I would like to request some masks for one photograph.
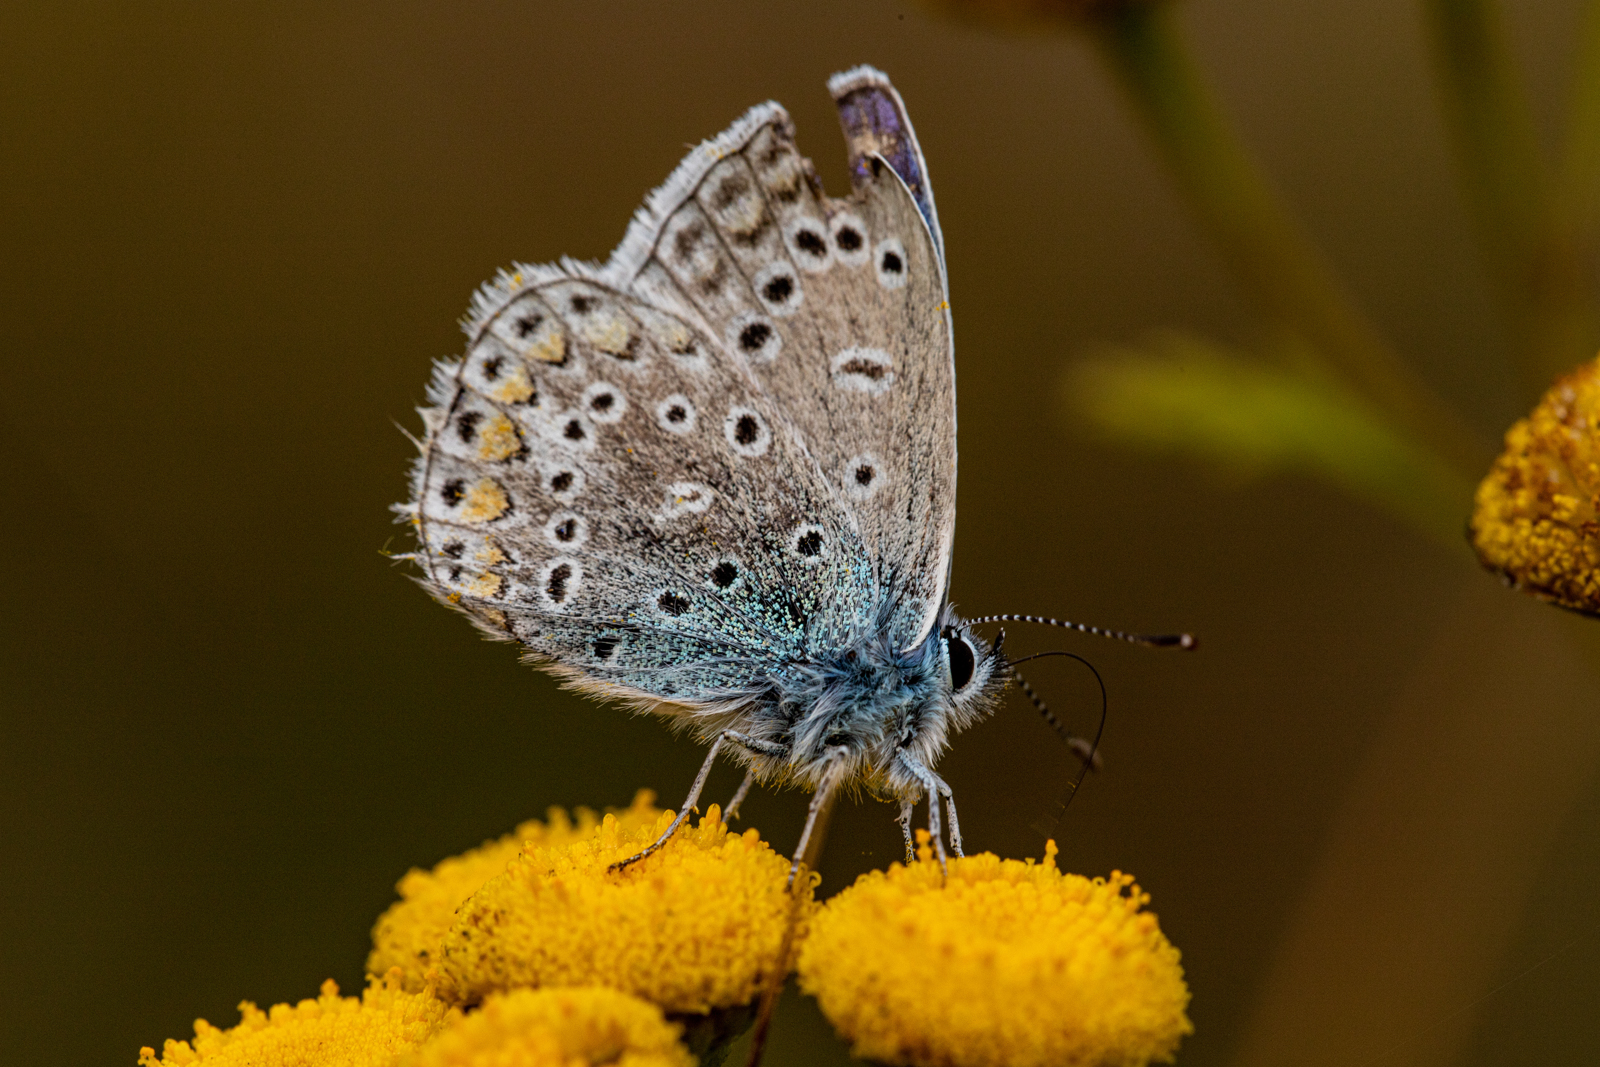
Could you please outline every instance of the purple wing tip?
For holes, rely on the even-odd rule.
[[[884,158],[910,190],[942,256],[942,236],[921,150],[904,104],[887,75],[870,66],[863,65],[830,77],[827,88],[835,101],[847,143],[853,183],[859,186],[870,179],[870,161],[875,154]]]

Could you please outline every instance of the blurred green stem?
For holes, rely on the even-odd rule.
[[[1115,6],[1093,20],[1089,28],[1107,62],[1132,101],[1197,212],[1267,316],[1304,342],[1329,370],[1366,397],[1409,433],[1465,472],[1480,472],[1489,453],[1485,444],[1406,367],[1362,313],[1297,221],[1291,216],[1221,110],[1184,41],[1169,2]]]
[[[1505,21],[1496,0],[1424,0],[1433,35],[1444,105],[1455,137],[1486,262],[1513,335],[1513,344],[1528,385],[1537,395],[1557,375],[1592,355],[1597,340],[1596,317],[1585,273],[1596,173],[1600,168],[1600,48],[1596,44],[1597,18],[1591,5],[1574,85],[1570,130],[1559,205],[1552,196],[1527,94],[1513,57]]]

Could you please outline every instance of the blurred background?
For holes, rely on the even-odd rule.
[[[325,977],[358,992],[370,929],[400,877],[559,805],[624,805],[641,785],[678,804],[702,753],[660,725],[571,696],[431,602],[379,550],[407,543],[386,508],[401,497],[430,360],[460,351],[457,321],[474,286],[512,259],[604,258],[642,198],[692,145],[762,99],[783,101],[831,192],[849,189],[826,76],[864,61],[891,73],[918,125],[945,229],[957,338],[962,464],[953,596],[966,613],[1038,612],[1128,629],[1195,631],[1201,652],[1173,655],[1012,627],[1008,648],[1070,647],[1094,659],[1111,691],[1102,773],[1089,781],[1057,829],[1066,870],[1135,872],[1185,961],[1196,1031],[1179,1053],[1186,1065],[1596,1063],[1600,1058],[1600,722],[1586,624],[1503,589],[1470,558],[1306,478],[1228,476],[1115,448],[1074,419],[1064,383],[1074,359],[1171,327],[1251,344],[1258,322],[1091,49],[1070,35],[997,31],[904,3],[10,4],[0,46],[0,474],[7,589],[0,626],[0,1045],[14,1062],[133,1063],[139,1046],[237,1021],[236,1004],[312,997]],[[1535,397],[1510,371],[1432,86],[1421,10],[1392,0],[1189,0],[1180,19],[1244,134],[1360,298],[1410,361],[1492,441]],[[1002,712],[961,738],[945,762],[970,847],[1035,857],[1074,763],[1016,694]],[[1506,6],[1544,133],[1563,101],[1579,0],[1526,0]],[[866,800],[837,810],[824,862],[826,893],[902,855],[891,807]],[[775,1026],[770,1064],[847,1062],[816,1010],[792,997]],[[1082,669],[1056,659],[1029,675],[1073,727],[1092,731],[1098,695]],[[800,828],[803,796],[759,794],[745,814],[783,851]]]

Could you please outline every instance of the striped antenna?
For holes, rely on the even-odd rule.
[[[1156,635],[1136,634],[1105,629],[1091,625],[1031,615],[999,614],[966,620],[966,625],[979,625],[991,622],[1014,621],[1054,626],[1096,636],[1152,647],[1173,647],[1188,650],[1198,647],[1198,640],[1189,633]]]

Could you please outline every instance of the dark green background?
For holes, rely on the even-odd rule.
[[[1099,445],[1072,425],[1059,383],[1074,355],[1170,325],[1248,343],[1254,321],[1086,48],[1071,39],[995,33],[894,4],[130,4],[9,4],[0,19],[1,548],[5,562],[0,664],[0,1058],[12,1063],[132,1063],[139,1046],[188,1035],[195,1016],[231,1026],[237,1004],[312,996],[326,976],[358,990],[369,929],[404,870],[465,848],[555,804],[622,804],[643,784],[676,803],[701,755],[659,725],[570,696],[431,602],[377,551],[400,533],[385,508],[400,497],[429,360],[459,351],[456,322],[473,287],[508,261],[606,256],[636,205],[692,144],[767,97],[785,102],[830,188],[848,188],[826,75],[866,60],[894,75],[922,134],[947,239],[958,346],[962,460],[954,597],[968,612],[1048,612],[1122,628],[1191,628],[1206,646],[1188,657],[1011,630],[1017,648],[1073,647],[1094,657],[1112,691],[1105,774],[1090,782],[1060,830],[1067,869],[1136,872],[1185,960],[1197,1031],[1180,1056],[1189,1065],[1236,1062],[1283,940],[1391,708],[1438,693],[1444,720],[1475,693],[1507,737],[1520,737],[1524,700],[1591,702],[1595,683],[1565,649],[1572,627],[1386,518],[1303,480],[1236,483]],[[1246,132],[1383,326],[1489,435],[1524,410],[1474,252],[1433,100],[1418,10],[1398,0],[1193,0],[1184,18]],[[1369,1035],[1357,1016],[1330,1063],[1590,1063],[1600,1058],[1600,798],[1591,784],[1532,824],[1526,856],[1486,859],[1470,879],[1529,863],[1538,887],[1504,935],[1484,927],[1484,976]],[[1071,761],[1025,703],[1018,700],[961,739],[945,762],[971,846],[1031,856]],[[1546,119],[1559,103],[1577,2],[1528,0],[1513,20]],[[890,808],[868,801],[838,811],[825,864],[829,890],[900,854]],[[1538,793],[1538,774],[1523,765],[1428,786],[1464,837]],[[797,1004],[778,1019],[772,1064],[843,1060],[813,1009]],[[1094,690],[1060,660],[1032,673],[1063,713],[1087,729]],[[783,849],[798,830],[802,796],[758,796],[747,813]],[[1429,980],[1334,969],[1313,999]],[[1373,897],[1431,891],[1377,872]]]

